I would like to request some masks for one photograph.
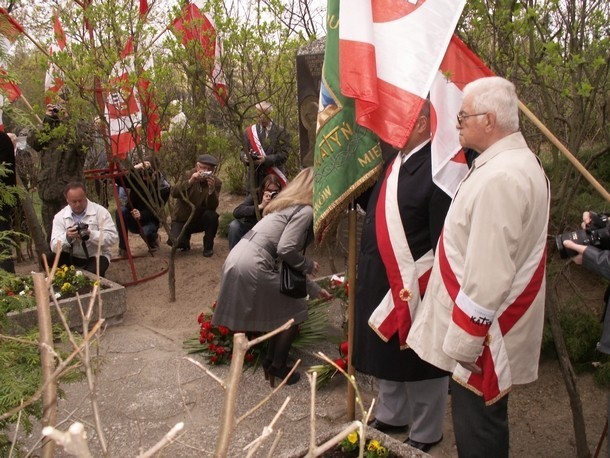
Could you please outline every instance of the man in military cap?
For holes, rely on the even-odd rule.
[[[203,257],[212,257],[214,241],[218,228],[219,216],[216,210],[219,204],[219,198],[222,182],[215,174],[216,167],[218,163],[216,158],[208,154],[203,154],[198,156],[195,168],[186,172],[176,186],[172,187],[171,196],[177,199],[172,213],[171,234],[168,244],[172,245],[174,240],[178,240],[177,248],[182,251],[189,251],[191,234],[195,233],[204,232],[203,243]],[[194,212],[193,217],[187,225],[191,212]],[[180,235],[184,228],[184,234]]]

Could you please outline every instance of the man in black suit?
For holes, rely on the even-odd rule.
[[[261,102],[255,105],[259,116],[257,123],[247,128],[244,133],[243,142],[242,160],[247,166],[252,159],[254,167],[254,181],[253,185],[247,179],[247,191],[251,193],[251,189],[258,189],[264,178],[270,174],[278,175],[283,187],[288,183],[284,174],[284,167],[291,149],[289,134],[283,127],[273,122],[270,116],[273,108],[269,102]]]
[[[371,193],[367,204],[358,262],[354,346],[352,360],[356,370],[377,377],[379,390],[374,420],[368,425],[385,432],[405,432],[411,424],[410,434],[405,442],[426,452],[441,440],[448,393],[448,373],[437,368],[420,359],[416,353],[406,347],[406,337],[412,314],[425,290],[426,279],[432,266],[435,248],[451,198],[432,182],[431,163],[429,105],[426,101],[406,145],[399,153],[393,152],[386,162],[381,177]]]

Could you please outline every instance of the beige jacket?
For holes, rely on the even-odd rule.
[[[497,369],[501,395],[513,384],[527,383],[536,380],[543,324],[545,292],[544,262],[550,194],[545,174],[535,155],[529,150],[521,133],[514,133],[497,142],[476,158],[471,170],[463,181],[449,210],[425,297],[417,312],[407,342],[421,358],[442,369],[454,372],[454,377],[468,386],[470,373],[455,361],[476,362],[486,344],[489,348]]]

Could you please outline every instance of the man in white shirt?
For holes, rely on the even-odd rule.
[[[104,276],[110,263],[112,246],[116,243],[118,236],[115,224],[108,210],[102,206],[88,200],[84,185],[79,182],[71,182],[65,187],[64,196],[68,204],[54,216],[50,247],[54,253],[58,246],[61,246],[59,265],[73,265],[94,273],[98,273],[98,251],[99,253],[99,275]]]

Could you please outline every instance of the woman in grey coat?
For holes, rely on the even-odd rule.
[[[286,363],[291,345],[297,333],[297,325],[307,318],[306,298],[296,299],[280,293],[280,283],[279,266],[282,260],[306,274],[315,274],[318,270],[318,263],[304,255],[304,249],[313,239],[312,225],[313,219],[312,201],[313,197],[313,168],[306,168],[264,209],[264,217],[239,242],[230,252],[224,264],[221,280],[220,291],[212,322],[216,326],[221,325],[236,331],[268,332],[281,326],[290,319],[294,319],[294,326],[270,338],[266,359],[262,363],[266,376],[273,387],[275,376],[284,379],[290,370]],[[308,278],[307,290],[310,297],[323,297],[329,299],[331,295]],[[301,376],[295,371],[288,380],[287,384],[296,383]]]

